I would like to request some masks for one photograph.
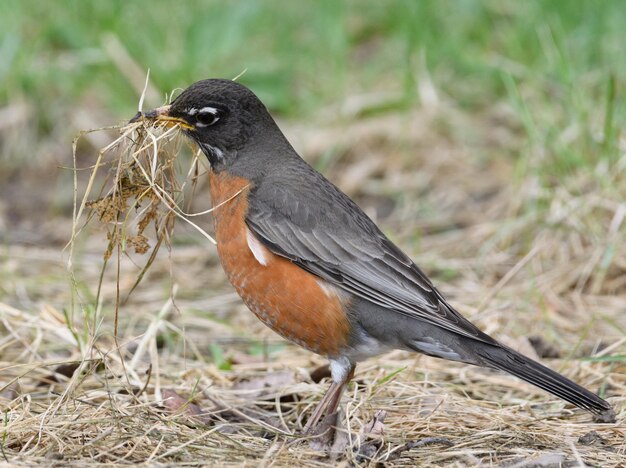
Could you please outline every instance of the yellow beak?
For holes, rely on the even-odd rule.
[[[133,123],[138,121],[143,118],[144,119],[163,123],[168,127],[172,127],[179,124],[182,129],[193,130],[193,126],[183,119],[179,117],[170,116],[169,113],[171,107],[169,104],[144,113],[139,112],[131,119],[129,123]]]

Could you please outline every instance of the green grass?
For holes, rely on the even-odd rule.
[[[424,64],[439,94],[468,113],[479,113],[502,101],[512,106],[528,143],[518,154],[496,155],[516,158],[519,179],[534,173],[542,186],[552,187],[579,170],[592,170],[601,160],[613,166],[620,155],[616,144],[626,119],[626,107],[623,100],[626,69],[622,46],[626,43],[626,5],[622,0],[506,1],[354,1],[285,2],[274,0],[259,2],[190,1],[178,3],[150,0],[126,1],[0,1],[0,106],[27,101],[35,110],[27,125],[36,127],[36,137],[30,139],[23,154],[6,154],[13,149],[1,149],[0,165],[9,160],[37,164],[40,143],[50,136],[77,109],[105,111],[116,122],[134,113],[139,92],[113,63],[103,44],[113,34],[142,70],[150,68],[152,81],[162,94],[206,77],[233,77],[247,70],[240,80],[254,89],[275,114],[305,120],[320,109],[340,102],[350,94],[392,90],[402,97],[380,107],[382,113],[420,103],[416,85]],[[597,183],[611,186],[603,172]]]
[[[137,95],[102,50],[103,37],[110,32],[118,37],[140,66],[152,69],[152,78],[160,89],[169,90],[208,76],[233,77],[245,69],[249,70],[242,80],[256,89],[275,111],[296,116],[334,101],[350,92],[403,85],[410,96],[420,53],[424,52],[435,83],[466,106],[484,106],[508,93],[501,79],[503,72],[561,106],[583,109],[587,92],[593,91],[596,98],[604,95],[607,77],[612,73],[619,84],[626,78],[626,65],[622,59],[626,6],[620,1],[473,1],[441,2],[437,1],[341,2],[330,0],[315,2],[191,1],[178,4],[161,1],[47,1],[26,0],[0,3],[0,29],[2,33],[0,77],[5,84],[0,92],[3,103],[20,94],[37,99],[41,108],[50,110],[49,105],[70,105],[89,92],[110,110],[132,112]]]
[[[0,164],[38,165],[39,144],[51,138],[71,138],[80,122],[58,131],[78,109],[105,112],[114,123],[134,114],[139,92],[107,52],[106,43],[114,36],[142,71],[151,68],[151,81],[162,94],[206,77],[233,77],[247,70],[240,80],[251,87],[275,114],[303,121],[318,110],[341,102],[349,95],[389,90],[396,93],[389,103],[377,105],[376,112],[395,112],[420,103],[419,86],[425,67],[441,98],[469,114],[487,112],[500,101],[513,109],[526,143],[515,155],[518,182],[534,177],[542,188],[567,184],[569,176],[584,172],[596,174],[595,183],[610,191],[616,174],[620,174],[618,141],[626,120],[626,106],[623,99],[626,70],[623,52],[626,41],[626,6],[621,0],[505,1],[460,0],[453,2],[396,0],[384,2],[323,0],[318,2],[246,1],[189,1],[176,6],[170,2],[149,0],[103,2],[94,0],[54,1],[0,1],[0,107],[26,101],[34,110],[27,124],[38,129],[19,154],[9,154],[13,149],[0,147]],[[531,210],[542,209],[549,200],[539,198],[528,203]]]
[[[521,211],[539,220],[552,202],[555,188],[563,187],[576,197],[598,189],[608,198],[620,199],[619,181],[624,172],[623,150],[617,148],[626,123],[625,84],[626,5],[622,0],[442,1],[393,0],[384,2],[323,0],[318,2],[246,1],[189,1],[178,3],[151,0],[123,1],[49,1],[25,0],[0,2],[0,108],[26,102],[32,111],[23,127],[0,129],[0,185],[9,180],[10,169],[70,166],[68,146],[78,130],[93,124],[72,117],[79,112],[93,114],[102,125],[118,122],[134,114],[140,90],[131,83],[107,51],[106,43],[114,36],[138,66],[140,75],[149,68],[152,82],[162,95],[161,102],[147,102],[147,106],[160,104],[167,92],[206,77],[233,77],[247,70],[240,80],[251,87],[276,115],[323,125],[316,112],[342,102],[348,96],[360,93],[392,92],[388,102],[379,103],[371,113],[393,113],[420,106],[419,82],[424,76],[424,66],[442,101],[487,125],[493,108],[507,106],[522,143],[470,153],[488,163],[490,159],[505,158],[516,167],[514,184],[537,184],[536,196],[524,199]],[[69,171],[55,171],[56,186],[41,189],[54,191],[54,214],[69,212]],[[445,132],[462,145],[472,147],[473,137],[466,129],[450,128]],[[325,173],[339,155],[331,151],[317,161],[317,167]],[[580,176],[592,174],[592,185],[580,182]],[[22,138],[21,144],[4,143]]]

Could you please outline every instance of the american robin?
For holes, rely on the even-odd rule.
[[[614,411],[606,401],[556,372],[501,344],[468,321],[451,306],[417,265],[385,236],[357,204],[303,160],[289,143],[261,101],[246,87],[230,80],[210,79],[193,83],[170,104],[138,116],[180,126],[186,135],[197,143],[210,162],[211,169],[209,177],[218,254],[227,277],[250,310],[264,323],[286,339],[329,359],[332,381],[329,389],[307,421],[305,434],[315,427],[324,414],[336,411],[344,388],[352,377],[357,362],[393,349],[410,350],[437,357],[505,371],[596,415],[600,421],[614,421]]]

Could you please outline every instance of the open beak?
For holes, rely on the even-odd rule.
[[[191,130],[195,128],[183,119],[179,117],[170,116],[169,113],[171,105],[166,105],[144,113],[138,112],[128,123],[133,123],[143,119],[162,123],[168,127],[172,127],[179,124],[181,128]]]

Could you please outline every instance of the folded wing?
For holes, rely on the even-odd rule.
[[[492,344],[494,340],[482,332],[449,306],[424,273],[398,248],[385,236],[358,206],[329,182],[311,169],[308,175],[309,184],[300,184],[295,191],[291,183],[288,193],[280,181],[274,184],[266,183],[256,191],[247,216],[247,224],[254,234],[274,253],[290,260],[306,270],[353,294],[378,305],[432,324],[467,337]]]

